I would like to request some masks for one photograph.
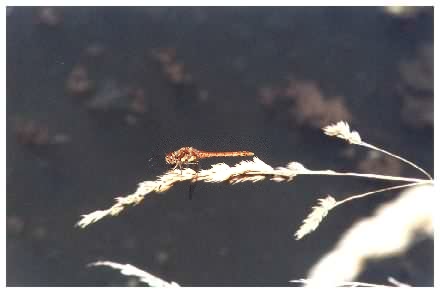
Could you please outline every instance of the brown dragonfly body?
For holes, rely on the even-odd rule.
[[[215,157],[226,157],[249,156],[253,156],[254,154],[253,152],[245,151],[220,152],[210,152],[198,150],[192,147],[183,147],[178,150],[173,152],[168,153],[165,157],[165,161],[169,164],[174,165],[174,169],[178,167],[180,168],[184,165],[193,164],[198,164],[199,160],[201,159]]]
[[[195,186],[198,176],[198,164],[200,159],[215,157],[225,157],[248,156],[252,156],[255,154],[253,152],[245,151],[221,152],[210,152],[198,150],[192,147],[183,147],[178,150],[167,154],[166,153],[165,160],[167,164],[174,165],[173,170],[177,168],[177,167],[182,170],[182,166],[195,165],[196,169],[196,174],[192,181],[190,185],[189,195],[189,199],[191,199]]]

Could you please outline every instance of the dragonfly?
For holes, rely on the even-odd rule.
[[[165,155],[165,160],[167,164],[174,165],[172,170],[178,168],[182,171],[182,166],[194,165],[196,170],[196,174],[190,185],[189,199],[192,199],[192,194],[194,190],[197,179],[197,175],[199,167],[199,161],[202,159],[216,157],[236,157],[253,156],[255,153],[248,151],[234,151],[220,152],[206,151],[198,150],[192,147],[183,147],[175,151],[169,153]]]

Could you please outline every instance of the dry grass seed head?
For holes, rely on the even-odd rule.
[[[358,132],[354,131],[350,132],[350,127],[348,123],[343,121],[339,121],[338,123],[329,125],[323,128],[324,133],[329,136],[336,136],[347,141],[352,144],[358,144],[362,143],[362,140]]]
[[[312,211],[303,222],[302,226],[299,228],[295,234],[295,238],[298,240],[302,238],[306,235],[316,230],[320,223],[332,208],[337,204],[336,200],[332,196],[328,195],[326,198],[322,198],[318,200],[319,202],[317,206],[312,207]]]

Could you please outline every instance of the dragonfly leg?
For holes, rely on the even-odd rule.
[[[199,167],[199,166],[198,162],[196,162],[191,164],[195,165],[194,171],[196,172],[194,177],[192,179],[190,183],[189,190],[189,200],[193,199],[192,198],[193,192],[194,192],[198,177]]]
[[[178,167],[181,171],[181,176],[182,174],[182,163],[181,162],[177,162],[172,169],[173,170],[177,169]]]

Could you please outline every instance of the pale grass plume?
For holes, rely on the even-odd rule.
[[[366,174],[350,172],[338,172],[331,170],[311,170],[305,167],[299,162],[289,162],[286,167],[273,167],[267,164],[256,157],[254,157],[252,161],[244,160],[232,167],[224,163],[212,165],[210,169],[200,170],[197,175],[197,180],[212,183],[227,182],[231,184],[241,183],[246,181],[255,182],[263,180],[267,178],[277,182],[289,182],[299,175],[349,176],[359,177],[392,181],[403,181],[412,183],[427,184],[431,184],[432,180],[391,176],[376,174]],[[154,181],[146,181],[139,183],[137,190],[132,194],[122,197],[115,198],[116,203],[108,209],[102,210],[98,210],[82,216],[82,218],[75,226],[83,228],[108,216],[118,216],[126,207],[136,205],[143,201],[146,195],[153,193],[162,193],[168,190],[178,182],[194,180],[196,174],[194,170],[187,168],[182,170],[175,169],[168,171],[159,177]],[[382,190],[366,193],[365,194],[355,195],[345,201],[363,197]]]
[[[204,181],[210,183],[227,182],[233,184],[249,181],[254,182],[269,178],[277,182],[286,181],[292,181],[294,177],[301,173],[304,174],[311,172],[299,163],[295,162],[290,163],[285,167],[274,168],[255,157],[250,161],[242,161],[232,167],[224,163],[215,164],[209,169],[199,171],[197,175],[197,181]],[[107,216],[115,216],[121,213],[126,207],[139,204],[149,193],[162,193],[168,190],[174,185],[179,182],[193,180],[196,174],[194,170],[187,168],[182,170],[170,170],[154,181],[146,181],[139,183],[137,190],[132,194],[122,197],[117,197],[114,205],[107,209],[103,210],[98,210],[82,216],[82,218],[75,226],[83,228],[102,219]]]
[[[392,277],[388,277],[387,279],[389,283],[397,287],[411,287],[410,285],[402,282]]]
[[[306,235],[316,230],[320,224],[332,209],[353,200],[365,197],[383,192],[392,190],[405,188],[419,185],[423,185],[427,183],[423,183],[418,182],[412,183],[394,186],[389,187],[350,196],[340,201],[336,201],[333,197],[329,196],[317,200],[319,201],[318,205],[312,208],[312,213],[309,214],[295,234],[296,241],[302,238]]]
[[[404,283],[398,281],[391,277],[388,277],[388,281],[391,285],[383,285],[371,283],[364,282],[344,281],[339,282],[334,284],[335,287],[383,287],[387,288],[398,287],[410,287],[410,286]],[[309,286],[314,285],[312,286],[318,287],[320,286],[319,281],[314,280],[310,279],[300,279],[296,280],[291,280],[288,282],[295,283],[300,283],[304,285]],[[324,285],[320,287],[328,287]]]
[[[153,275],[134,266],[129,264],[120,264],[115,262],[109,261],[98,261],[87,265],[90,266],[104,266],[119,270],[121,274],[126,276],[137,277],[140,282],[147,284],[152,287],[180,287],[178,283],[174,282],[167,282]]]
[[[393,181],[405,181],[411,183],[393,186],[350,196],[337,202],[333,197],[329,196],[325,198],[319,199],[318,205],[314,207],[312,213],[309,214],[295,234],[295,238],[298,240],[302,238],[306,235],[316,230],[321,222],[327,215],[331,209],[350,201],[386,191],[427,184],[433,184],[432,178],[426,171],[407,160],[389,152],[377,147],[362,141],[360,134],[356,131],[351,131],[348,122],[341,121],[335,124],[329,125],[323,128],[325,134],[329,136],[335,136],[345,140],[350,143],[366,147],[384,153],[402,161],[414,167],[426,175],[430,180],[416,179],[418,178],[406,178],[376,174],[367,174],[335,172],[331,170],[311,171],[313,174],[328,175],[357,176],[388,180]]]
[[[320,223],[328,213],[336,205],[337,201],[331,196],[329,195],[325,198],[318,199],[318,205],[313,207],[312,208],[312,212],[308,215],[306,219],[303,220],[303,224],[301,226],[295,234],[296,241],[302,238],[306,235],[316,230]]]
[[[335,136],[345,140],[352,144],[355,144],[361,146],[378,151],[395,158],[415,168],[421,172],[431,180],[433,180],[432,176],[427,172],[423,169],[412,162],[408,160],[381,148],[368,143],[363,141],[362,140],[359,133],[356,131],[350,131],[350,127],[348,123],[343,121],[340,121],[335,124],[329,125],[323,128],[324,133],[329,136]]]
[[[381,285],[377,284],[362,282],[356,282],[344,281],[346,282],[341,282],[333,284],[334,287],[393,287],[391,286]],[[300,279],[296,280],[291,280],[288,282],[293,283],[299,283],[303,285],[308,286],[320,287],[320,285],[319,281],[314,280],[310,279]],[[322,287],[328,287],[324,285],[323,285]]]
[[[361,177],[392,182],[399,181],[406,183],[344,197],[338,201],[332,196],[328,195],[324,198],[320,198],[300,227],[293,236],[298,240],[316,230],[331,210],[350,201],[387,191],[419,186],[423,186],[431,188],[434,183],[432,178],[427,172],[410,161],[363,141],[359,133],[351,130],[347,122],[341,121],[323,128],[325,134],[343,139],[350,143],[378,151],[402,161],[421,171],[428,179],[411,178],[376,174],[369,174],[350,172],[339,172],[332,170],[310,170],[298,162],[290,162],[284,167],[273,167],[254,156],[253,161],[245,160],[233,166],[222,163],[215,164],[208,169],[201,170],[197,173],[190,168],[169,170],[155,180],[140,182],[135,192],[126,196],[115,197],[115,202],[110,208],[89,213],[83,216],[76,226],[83,228],[108,216],[117,216],[128,207],[141,203],[149,194],[166,192],[178,182],[191,181],[197,176],[197,181],[212,183],[226,182],[232,184],[247,182],[256,182],[267,179],[277,182],[291,182],[296,176],[303,175],[343,176]],[[432,230],[432,226],[429,221],[432,217],[423,208],[428,209],[427,202],[422,201],[419,196],[402,218],[397,220],[397,214],[393,216],[393,208],[381,210],[373,218],[369,218],[355,225],[339,243],[334,253],[324,259],[322,268],[318,264],[309,274],[309,278],[290,281],[315,286],[331,285],[355,287],[389,287],[389,286],[355,282],[351,282],[361,266],[367,259],[398,252],[407,247],[416,232],[425,229],[428,235]],[[154,276],[131,265],[105,261],[92,263],[91,266],[106,266],[119,270],[125,275],[137,277],[143,282],[156,287],[180,286],[175,282],[168,283]],[[364,239],[366,235],[379,235],[383,235],[380,240],[388,241],[388,247],[381,243],[375,246]],[[395,286],[408,286],[389,277],[388,281]],[[345,254],[349,249],[356,250],[357,255],[349,255],[344,259]],[[335,263],[342,272],[338,272],[342,277],[333,278],[332,274],[336,274]],[[423,202],[421,208],[416,208],[416,202]],[[377,233],[378,229],[385,229],[381,233]],[[361,239],[359,243],[350,242]]]
[[[434,186],[424,185],[406,189],[394,199],[381,205],[369,216],[361,219],[351,225],[340,237],[331,250],[327,252],[312,266],[307,274],[307,279],[314,280],[317,286],[334,286],[342,282],[355,281],[371,261],[404,255],[416,242],[433,237],[434,229],[433,219],[436,195]]]
[[[339,121],[338,123],[329,125],[323,128],[325,134],[329,136],[336,136],[347,141],[352,144],[358,144],[362,143],[362,139],[357,131],[350,131],[350,127],[348,123],[343,121]]]
[[[399,185],[350,196],[337,202],[332,196],[319,200],[318,206],[314,207],[312,213],[304,220],[303,224],[295,234],[296,239],[300,239],[316,229],[331,209],[352,200],[362,198],[380,192],[423,184],[434,184],[431,176],[423,170],[405,159],[362,141],[358,132],[350,130],[348,123],[341,121],[335,124],[325,127],[324,131],[327,135],[339,137],[351,143],[377,150],[401,160],[420,170],[427,175],[429,179],[410,178],[376,174],[369,174],[350,172],[339,172],[332,170],[310,170],[298,162],[289,162],[286,167],[272,167],[256,157],[252,161],[244,160],[234,166],[230,166],[224,163],[212,165],[210,169],[200,170],[197,174],[197,180],[212,183],[226,182],[232,184],[247,182],[257,182],[268,178],[277,182],[289,182],[299,175],[349,176],[391,181],[402,181],[408,184]],[[137,190],[132,194],[114,199],[116,203],[106,210],[98,210],[82,216],[82,218],[76,225],[83,228],[108,216],[117,216],[127,207],[139,204],[149,193],[162,193],[168,190],[178,182],[194,180],[196,174],[194,170],[187,168],[182,170],[174,169],[166,172],[154,181],[146,181],[139,183]]]

